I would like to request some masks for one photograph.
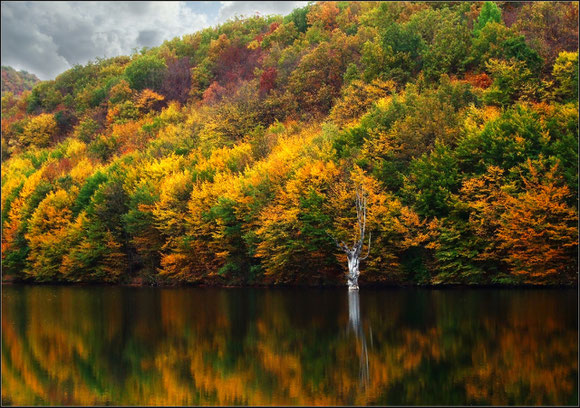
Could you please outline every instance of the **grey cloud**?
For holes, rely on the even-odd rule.
[[[2,14],[1,35],[2,39],[1,56],[2,64],[12,66],[17,69],[24,69],[30,72],[35,73],[42,79],[58,74],[69,67],[69,65],[65,58],[59,55],[57,46],[54,42],[51,37],[34,30],[28,30],[22,25],[23,14],[26,10],[14,10],[14,12],[5,12],[4,7],[5,3],[2,3]],[[10,41],[4,40],[10,37]]]
[[[230,18],[237,16],[253,16],[258,12],[262,15],[276,14],[285,15],[291,12],[294,8],[306,6],[308,1],[223,1],[222,6],[219,11],[218,20],[222,22]]]
[[[108,1],[78,2],[1,2],[1,63],[32,72],[42,79],[50,79],[76,64],[84,64],[99,57],[111,57],[130,53],[136,48],[158,46],[164,41],[208,27],[210,23],[208,15],[194,10],[204,10],[205,5],[189,7],[183,2],[112,2]],[[305,6],[307,2],[288,1],[284,2],[222,2],[216,21],[212,18],[212,23],[221,23],[236,15],[253,16],[257,10],[263,15],[272,14],[288,14],[294,7]],[[207,5],[208,10],[215,10],[215,5]]]
[[[83,64],[98,57],[110,57],[123,54],[130,54],[134,48],[149,47],[160,45],[163,41],[204,28],[208,26],[207,15],[195,13],[182,2],[1,2],[2,45],[1,58],[4,65],[9,65],[35,73],[42,79],[49,79],[78,63]]]
[[[128,11],[132,14],[136,16],[146,16],[148,11],[150,8],[150,4],[147,2],[124,2],[124,6],[126,6]]]
[[[155,30],[141,30],[137,38],[137,43],[141,46],[151,47],[152,46],[159,43],[159,39],[161,34],[159,31]]]

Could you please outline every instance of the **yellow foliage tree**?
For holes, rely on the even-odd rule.
[[[33,145],[39,147],[47,147],[55,137],[57,132],[57,124],[53,114],[44,113],[31,118],[26,124],[21,135],[21,141],[26,145]]]
[[[71,207],[73,202],[74,194],[69,194],[64,190],[60,189],[50,193],[38,206],[30,218],[29,227],[26,236],[30,249],[28,257],[28,267],[25,271],[26,274],[39,280],[48,280],[59,279],[59,269],[64,255],[68,249],[68,230],[70,226],[72,217]]]

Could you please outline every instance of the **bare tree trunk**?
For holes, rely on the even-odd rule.
[[[347,251],[348,267],[347,283],[349,290],[359,290],[358,282],[358,278],[360,274],[359,269],[359,259],[355,251]]]
[[[359,290],[358,279],[360,274],[359,267],[360,261],[367,259],[370,252],[371,237],[370,233],[366,257],[361,257],[361,254],[364,242],[366,226],[367,204],[367,199],[364,190],[356,188],[355,204],[357,213],[358,233],[358,241],[355,237],[352,248],[348,246],[343,242],[338,243],[337,239],[334,239],[338,248],[342,250],[347,254],[348,264],[347,283],[349,290]]]

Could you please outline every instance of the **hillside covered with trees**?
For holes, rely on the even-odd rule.
[[[24,91],[32,89],[40,80],[33,74],[23,71],[17,71],[11,67],[7,66],[1,66],[1,92],[3,96],[6,92],[10,92],[15,95],[21,95]]]
[[[19,96],[7,92],[2,98],[2,267],[4,277],[39,282],[111,282],[241,284],[345,284],[346,258],[332,239],[351,241],[356,229],[355,188],[361,185],[368,194],[367,230],[372,236],[370,255],[361,265],[361,284],[577,284],[578,211],[578,3],[447,2],[431,3],[319,2],[285,15],[239,19],[163,43],[158,47],[73,68]]]

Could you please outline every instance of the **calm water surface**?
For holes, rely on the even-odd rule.
[[[360,293],[350,293],[345,289],[223,289],[189,288],[170,289],[103,287],[4,286],[2,294],[2,403],[20,405],[235,405],[373,405],[480,404],[557,405],[578,404],[578,322],[576,290],[494,290],[361,289]]]

